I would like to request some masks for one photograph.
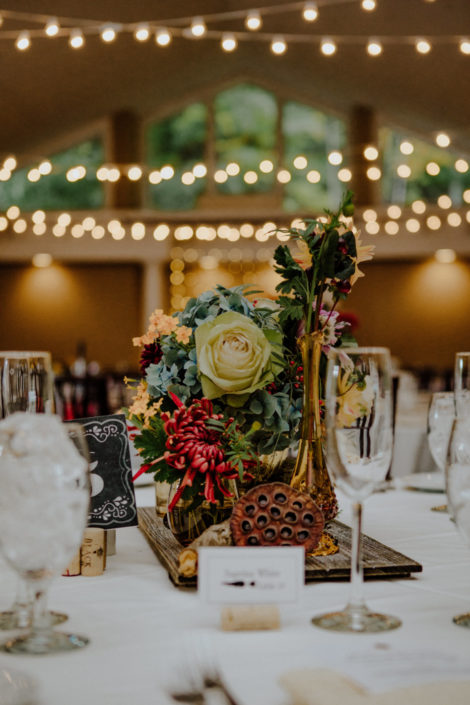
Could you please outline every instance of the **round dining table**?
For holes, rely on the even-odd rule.
[[[397,616],[403,621],[400,629],[376,634],[348,634],[325,631],[311,625],[312,615],[344,607],[348,597],[348,581],[314,582],[305,586],[299,603],[281,606],[281,628],[267,631],[223,631],[220,626],[220,607],[204,605],[195,589],[176,588],[137,526],[117,530],[117,554],[108,557],[105,573],[95,577],[57,577],[50,592],[50,608],[68,613],[70,620],[56,628],[85,635],[91,640],[86,648],[56,655],[29,656],[0,653],[0,666],[19,670],[36,681],[39,705],[159,705],[173,702],[169,693],[191,690],[206,667],[217,668],[237,705],[289,705],[292,701],[279,680],[294,669],[327,670],[357,682],[374,694],[417,683],[470,680],[470,630],[453,624],[453,616],[470,610],[470,551],[447,513],[431,510],[445,502],[445,494],[394,489],[376,493],[365,502],[363,532],[422,564],[423,570],[406,578],[366,580],[365,597],[370,608]],[[0,565],[0,609],[5,609],[12,603],[17,578],[3,561]],[[151,486],[135,489],[139,506],[152,506],[155,492]],[[341,522],[350,523],[350,501],[340,494]],[[4,631],[0,636],[5,641],[11,634]],[[213,702],[210,692],[204,703]]]

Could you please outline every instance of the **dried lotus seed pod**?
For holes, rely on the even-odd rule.
[[[284,483],[274,482],[256,486],[248,492],[235,504],[230,522],[234,543],[239,546],[303,546],[307,554],[314,550],[320,541],[324,526],[323,514],[308,494],[301,493]]]

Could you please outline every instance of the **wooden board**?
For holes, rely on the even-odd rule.
[[[167,570],[172,581],[179,587],[197,587],[197,577],[185,578],[178,574],[178,557],[182,547],[170,530],[165,527],[161,518],[157,517],[154,507],[138,508],[139,526],[157,557]],[[328,530],[339,542],[339,551],[336,555],[319,557],[307,557],[305,569],[305,582],[324,580],[350,579],[351,547],[351,528],[340,522],[334,521],[329,523]],[[422,567],[418,562],[363,534],[363,554],[364,574],[366,578],[380,578],[407,577],[412,573],[422,571]]]

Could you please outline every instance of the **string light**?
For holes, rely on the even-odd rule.
[[[181,180],[184,185],[192,185],[195,181],[195,177],[193,173],[187,171],[182,174],[181,179]]]
[[[462,224],[462,219],[460,215],[456,212],[453,212],[448,214],[447,219],[448,224],[452,227],[458,227]]]
[[[139,165],[134,165],[130,167],[129,168],[127,172],[128,179],[132,181],[138,181],[142,176],[142,170]]]
[[[158,45],[162,46],[166,46],[170,43],[172,38],[170,32],[165,28],[158,28],[155,35],[155,40]]]
[[[329,163],[336,166],[341,164],[343,160],[343,158],[342,153],[336,150],[329,152],[327,159],[328,158]]]
[[[452,200],[451,199],[448,195],[444,194],[437,199],[437,203],[439,207],[443,209],[447,209],[451,208],[452,204]]]
[[[424,201],[420,200],[415,200],[411,205],[412,210],[417,214],[423,214],[426,210],[426,205]]]
[[[363,153],[364,157],[369,161],[373,161],[377,159],[379,155],[378,149],[375,146],[369,145],[364,149]]]
[[[258,11],[254,10],[248,13],[245,20],[245,26],[251,31],[256,31],[260,29],[262,25],[262,21],[261,16]]]
[[[338,171],[338,179],[343,182],[347,182],[351,181],[352,177],[352,173],[349,169],[345,168],[343,168]]]
[[[411,175],[411,168],[406,164],[399,164],[396,170],[398,176],[402,178],[409,178]]]
[[[38,169],[40,175],[47,175],[51,173],[52,171],[52,165],[50,161],[48,160],[44,160],[39,164]]]
[[[429,229],[434,230],[438,230],[441,226],[441,221],[439,217],[434,215],[427,217],[426,223]]]
[[[314,184],[315,184],[320,182],[321,178],[321,173],[316,170],[311,170],[307,173],[306,177],[308,182]]]
[[[161,177],[165,180],[169,180],[173,177],[175,172],[174,171],[173,167],[170,165],[164,165],[160,170]]]
[[[387,215],[392,219],[397,219],[401,217],[402,212],[401,208],[397,205],[392,205],[388,207],[387,211]]]
[[[199,163],[195,165],[194,166],[192,170],[193,173],[196,178],[202,178],[206,176],[207,172],[207,168],[203,163]]]
[[[274,163],[270,160],[262,160],[260,163],[259,167],[262,172],[267,174],[272,172],[274,168]]]
[[[385,224],[384,228],[387,234],[392,235],[396,235],[399,231],[399,224],[394,221],[387,221]]]
[[[31,43],[30,39],[30,35],[28,31],[22,31],[18,36],[18,37],[15,44],[18,50],[23,51],[27,50],[30,47]]]
[[[251,170],[249,170],[244,174],[243,178],[246,183],[250,185],[255,184],[258,180],[258,176],[255,171]]]
[[[47,22],[45,26],[45,32],[47,36],[52,37],[57,35],[59,31],[60,27],[58,22],[56,18],[52,18],[47,21]]]
[[[441,132],[436,135],[435,141],[438,146],[442,148],[445,148],[449,146],[451,142],[449,135],[445,133]]]
[[[414,147],[412,143],[408,141],[402,141],[400,145],[400,150],[402,154],[407,155],[411,155],[414,151]]]
[[[229,52],[233,51],[238,47],[238,43],[234,35],[230,33],[225,33],[222,37],[221,45],[224,51]]]
[[[425,39],[417,39],[415,45],[416,49],[419,53],[424,55],[430,52],[431,48],[431,44]]]
[[[283,38],[279,36],[273,38],[271,45],[271,51],[276,55],[281,55],[285,53],[287,48],[287,45]]]
[[[367,46],[367,51],[369,55],[374,56],[378,56],[382,53],[383,49],[382,45],[378,40],[374,39],[375,40],[370,40]]]
[[[148,24],[141,24],[136,27],[134,34],[135,39],[140,42],[143,42],[148,40],[150,35],[150,31],[149,26]]]
[[[440,169],[439,165],[435,162],[431,161],[432,162],[427,163],[425,168],[427,173],[432,176],[436,176],[440,173]]]
[[[302,155],[299,155],[293,159],[293,164],[296,169],[302,170],[306,168],[308,163],[306,157]]]
[[[12,171],[16,168],[17,164],[17,159],[13,156],[9,156],[4,160],[3,164],[4,168],[8,170],[8,171]]]
[[[459,47],[461,52],[466,55],[470,55],[470,39],[466,38],[462,38],[460,42]]]
[[[376,9],[376,0],[362,0],[361,5],[362,9],[366,11],[372,11]]]
[[[306,2],[303,9],[303,17],[306,21],[311,22],[315,21],[318,17],[318,8],[315,2]]]
[[[321,50],[322,53],[326,56],[331,56],[335,53],[337,48],[335,42],[331,39],[323,39],[320,46]]]
[[[116,31],[114,27],[110,25],[105,25],[107,26],[104,26],[101,32],[101,38],[104,42],[109,43],[113,42],[116,38]]]
[[[454,166],[455,166],[456,171],[460,173],[465,173],[468,171],[469,167],[469,163],[464,159],[457,159]]]
[[[83,33],[80,29],[75,29],[70,32],[69,44],[72,48],[76,49],[83,48],[85,41]]]
[[[206,26],[204,21],[202,17],[197,17],[192,20],[190,30],[192,35],[198,38],[202,37],[206,32]]]
[[[367,170],[367,176],[370,180],[375,181],[379,180],[381,177],[381,170],[377,167],[369,167]]]
[[[419,221],[415,218],[411,218],[406,221],[405,226],[409,233],[415,233],[419,231],[421,226]]]

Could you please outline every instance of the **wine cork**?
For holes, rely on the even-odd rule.
[[[84,576],[96,576],[102,574],[106,566],[106,534],[105,530],[97,528],[89,528],[85,530],[81,548],[81,574]]]
[[[222,608],[221,615],[221,628],[226,631],[253,630],[267,630],[280,628],[280,617],[279,608],[274,605],[235,605]]]
[[[81,553],[79,549],[72,560],[69,563],[67,567],[62,574],[64,576],[76,576],[81,574]]]

